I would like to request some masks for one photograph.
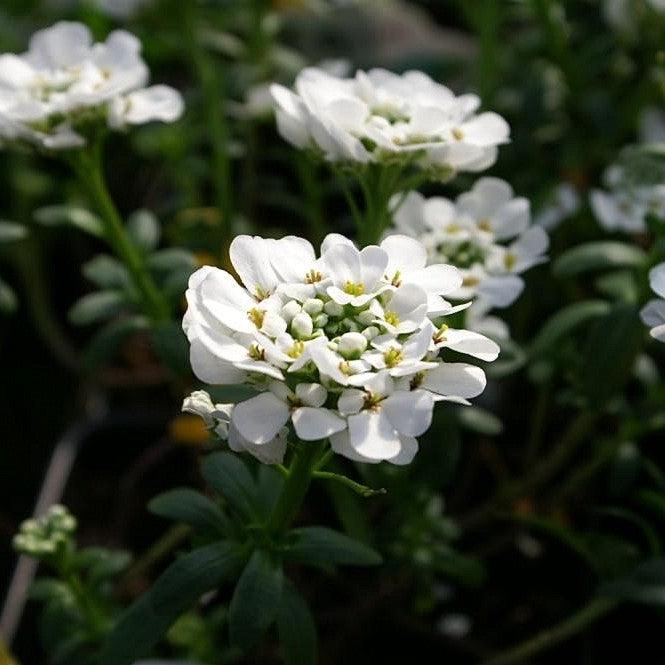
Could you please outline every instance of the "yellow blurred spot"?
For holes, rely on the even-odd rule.
[[[214,266],[217,264],[217,260],[211,253],[205,252],[197,252],[195,256],[196,261],[199,266],[209,265]]]
[[[0,665],[17,665],[17,663],[7,649],[1,639],[0,641]]]
[[[169,433],[171,438],[175,441],[180,444],[191,446],[199,446],[208,442],[210,438],[210,434],[201,418],[192,414],[182,414],[172,420],[169,426]]]

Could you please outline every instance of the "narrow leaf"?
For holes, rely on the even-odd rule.
[[[312,565],[345,565],[368,566],[377,565],[382,562],[381,556],[373,549],[337,531],[324,527],[304,527],[290,531],[290,542],[284,556],[289,560]]]
[[[258,513],[255,482],[244,463],[234,454],[223,452],[219,452],[208,456],[202,463],[202,475],[212,488],[224,496],[229,502],[233,508],[248,518],[255,518]]]
[[[286,665],[316,665],[317,659],[317,637],[316,626],[312,615],[305,601],[292,584],[287,580],[284,584],[281,598],[277,613],[277,623],[279,639],[283,658]]]
[[[219,542],[190,552],[179,558],[162,574],[153,587],[124,612],[104,644],[100,658],[100,665],[132,665],[136,659],[148,654],[178,617],[194,606],[202,595],[234,576],[242,564],[243,552],[233,543]]]
[[[256,645],[275,619],[283,588],[283,573],[281,565],[267,553],[261,550],[255,550],[241,576],[234,592],[229,609],[229,631],[231,644],[246,651]]]
[[[93,338],[86,351],[84,357],[85,366],[89,370],[94,369],[115,353],[120,346],[129,335],[148,328],[148,323],[145,318],[137,316],[112,322],[100,330]]]
[[[219,507],[211,500],[199,492],[189,488],[176,488],[159,495],[150,501],[148,508],[152,513],[169,519],[186,523],[203,532],[216,534],[218,535],[228,533],[228,519]]]
[[[36,211],[33,216],[36,222],[45,226],[54,226],[67,225],[75,227],[101,239],[105,236],[103,222],[95,215],[87,210],[67,205],[55,205],[41,208]]]
[[[582,244],[572,248],[563,253],[553,264],[553,271],[555,275],[566,277],[574,276],[585,272],[625,267],[630,268],[643,266],[647,257],[642,250],[631,244],[613,241],[599,241]]]
[[[94,293],[88,294],[79,299],[71,308],[68,315],[70,322],[76,325],[87,325],[101,320],[110,318],[121,311],[126,303],[126,298],[124,294],[118,291],[100,291]]]
[[[131,283],[129,274],[125,266],[117,259],[104,253],[95,257],[83,265],[82,272],[87,279],[99,287],[105,289],[123,289],[128,287]]]
[[[0,243],[14,242],[25,238],[27,234],[27,230],[23,225],[3,220],[0,220]]]
[[[159,222],[156,216],[150,210],[141,209],[131,214],[127,220],[127,230],[133,241],[142,251],[147,253],[155,249],[159,243],[161,234],[161,230]]]

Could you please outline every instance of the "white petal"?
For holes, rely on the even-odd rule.
[[[365,411],[348,417],[349,441],[354,450],[364,457],[375,460],[385,460],[397,456],[401,449],[401,444],[399,436],[382,410],[376,411]]]
[[[243,437],[252,443],[263,444],[273,439],[289,419],[289,410],[286,404],[280,400],[272,392],[265,392],[236,405],[233,414],[233,423]]]
[[[320,372],[325,375],[328,376],[341,385],[346,385],[348,382],[348,377],[341,371],[340,366],[342,359],[324,344],[313,345],[309,352],[310,357]]]
[[[458,269],[452,265],[434,264],[409,274],[407,280],[421,287],[426,293],[436,295],[440,294],[445,295],[453,292],[459,288],[462,284],[463,279]]]
[[[421,387],[441,395],[467,398],[474,397],[482,393],[486,385],[486,378],[483,370],[478,367],[464,363],[445,363],[440,364],[437,368],[427,372],[422,382]]]
[[[413,437],[401,435],[400,438],[400,443],[401,445],[399,453],[395,456],[388,459],[389,462],[396,465],[406,465],[412,462],[419,448],[417,439]]]
[[[649,280],[651,288],[661,297],[665,297],[665,263],[661,263],[649,271]]]
[[[228,362],[221,360],[209,351],[197,338],[191,341],[190,352],[190,363],[195,376],[205,383],[216,385],[226,385],[239,384],[243,383],[246,377],[246,373],[238,369]]]
[[[382,460],[370,459],[360,454],[352,447],[350,443],[348,430],[344,430],[330,436],[330,440],[331,446],[334,452],[347,458],[353,461],[368,463],[376,463]]]
[[[365,401],[367,395],[365,391],[354,389],[345,389],[338,398],[337,409],[342,416],[345,416],[357,413],[363,408]]]
[[[327,438],[333,434],[341,431],[346,428],[346,421],[331,410],[322,408],[305,407],[301,407],[294,410],[292,414],[292,419],[296,433],[301,440],[308,441],[313,441]]]
[[[492,304],[493,306],[502,308],[511,305],[524,289],[524,281],[516,275],[506,275],[504,276],[489,277],[482,281],[478,289],[478,294]]]
[[[445,341],[444,345],[452,350],[472,356],[484,361],[492,361],[496,359],[500,351],[500,347],[495,342],[481,334],[467,330],[450,329],[445,332]]]
[[[122,107],[117,114],[116,118],[111,121],[112,126],[127,124],[142,124],[152,121],[173,122],[180,118],[184,110],[184,103],[182,97],[178,91],[166,85],[156,85],[131,93],[122,99]]]
[[[333,246],[337,244],[344,244],[356,248],[352,241],[341,234],[335,233],[331,233],[327,234],[322,243],[320,248],[320,252],[322,256]]]
[[[295,394],[299,401],[308,406],[313,407],[322,407],[327,398],[327,391],[321,384],[315,383],[301,383],[296,386]]]
[[[314,265],[316,260],[313,247],[307,240],[294,236],[287,236],[275,241],[271,249],[271,259],[272,267],[281,279],[286,282],[303,282],[307,273]]]
[[[387,276],[392,279],[397,271],[401,272],[403,278],[412,271],[418,270],[425,267],[427,260],[427,253],[425,248],[419,241],[404,235],[395,234],[389,236],[382,241],[380,247],[388,254],[389,260],[386,272]]]
[[[373,291],[378,282],[382,279],[385,274],[389,259],[388,255],[384,250],[377,246],[367,246],[360,253],[361,268],[362,276],[360,281],[364,284],[367,291]]]
[[[89,57],[92,40],[92,36],[88,28],[80,23],[61,21],[48,28],[35,32],[31,38],[27,58],[34,65],[45,68],[55,69],[59,67],[66,67],[77,64]]]
[[[360,253],[353,245],[337,243],[330,246],[325,252],[322,257],[323,261],[334,280],[336,285],[343,285],[347,282],[356,283],[362,283],[362,278]]]
[[[242,282],[253,295],[259,298],[264,294],[269,294],[273,292],[279,280],[272,267],[270,253],[270,243],[263,238],[256,236],[241,235],[235,237],[229,248],[231,261]]]
[[[200,300],[203,308],[213,316],[220,324],[241,332],[253,333],[257,327],[248,319],[247,312],[257,305],[252,298],[233,278],[230,274],[223,270],[215,269],[207,273],[200,286]]]
[[[530,204],[528,200],[524,198],[515,198],[499,208],[495,215],[492,216],[492,229],[497,240],[502,241],[513,237],[525,231],[528,227],[530,220]]]
[[[415,390],[413,391],[396,391],[381,403],[381,407],[393,426],[399,433],[410,436],[418,436],[424,433],[431,425],[434,402],[431,394],[426,390]]]
[[[505,120],[497,114],[492,112],[486,112],[479,115],[469,121],[464,123],[462,127],[463,137],[464,142],[472,145],[485,146],[491,146],[507,142],[509,140],[510,130],[509,126]]]

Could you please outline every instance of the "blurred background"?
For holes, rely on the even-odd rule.
[[[297,233],[316,241],[330,230],[353,233],[353,224],[330,174],[287,146],[276,133],[267,86],[274,80],[290,85],[301,68],[312,63],[342,74],[377,66],[397,71],[421,69],[456,92],[475,91],[511,124],[512,138],[489,173],[504,178],[532,202],[533,216],[551,232],[553,258],[578,243],[611,237],[648,249],[649,234],[608,234],[593,216],[587,194],[627,144],[664,140],[665,11],[647,0],[516,0],[404,1],[192,0],[0,0],[0,52],[23,52],[33,31],[61,19],[81,20],[102,40],[111,29],[123,27],[140,37],[153,79],[182,90],[187,105],[183,120],[170,125],[153,125],[109,137],[105,160],[110,189],[123,216],[147,209],[159,220],[162,247],[181,250],[167,288],[177,298],[196,265],[225,265],[229,233]],[[520,301],[499,315],[509,324],[513,341],[490,372],[491,382],[477,407],[465,414],[452,407],[441,408],[414,464],[405,469],[364,468],[365,481],[388,489],[388,495],[365,502],[338,488],[315,488],[302,519],[332,524],[377,545],[388,561],[382,570],[295,576],[312,606],[319,625],[322,663],[381,661],[475,663],[574,613],[603,581],[616,579],[660,551],[665,515],[662,444],[665,418],[662,347],[641,351],[646,331],[619,331],[618,348],[597,346],[591,324],[561,338],[543,354],[527,351],[545,321],[566,304],[590,297],[631,303],[630,277],[616,270],[600,284],[589,276],[567,280],[546,264],[530,272]],[[0,590],[7,593],[16,560],[10,541],[21,520],[32,514],[39,496],[65,503],[80,520],[80,542],[130,550],[139,556],[166,528],[144,508],[150,497],[174,485],[201,485],[196,462],[208,435],[196,419],[179,414],[182,396],[197,385],[187,369],[187,350],[177,324],[153,339],[145,331],[73,324],[67,312],[92,287],[80,268],[102,250],[95,240],[43,210],[52,205],[88,206],[63,164],[27,153],[3,152],[0,161],[0,218],[24,224],[28,236],[0,247],[0,278],[15,294],[2,293],[5,312],[0,316]],[[665,663],[661,609],[631,602],[533,661],[540,663]],[[224,644],[224,597],[212,618],[190,617],[171,631],[165,653],[203,663],[241,662]],[[607,387],[602,417],[587,423],[583,439],[537,487],[525,487],[495,510],[486,510],[496,488],[522,478],[560,442],[574,416],[585,412],[599,385]],[[23,665],[46,662],[35,635],[46,631],[31,602],[24,609],[15,597],[2,618],[15,634],[12,650]],[[158,558],[146,564],[118,593],[128,600],[146,587],[165,563]],[[425,193],[455,196],[475,180],[466,174],[449,185],[430,185]],[[270,643],[246,662],[279,662]],[[607,377],[605,369],[625,366],[627,371]]]

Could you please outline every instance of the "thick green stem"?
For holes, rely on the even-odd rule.
[[[514,665],[522,662],[538,653],[551,648],[578,633],[586,627],[614,610],[619,604],[617,600],[605,597],[598,597],[570,617],[562,622],[537,634],[519,645],[487,661],[482,665]]]
[[[281,493],[266,526],[266,530],[269,535],[276,535],[285,530],[296,517],[308,490],[316,463],[321,454],[324,443],[305,442],[299,444],[285,480]]]
[[[108,191],[102,169],[99,146],[90,152],[78,151],[71,162],[78,177],[94,204],[103,222],[106,240],[127,268],[144,305],[145,313],[155,322],[163,322],[169,319],[169,307],[153,280],[148,270],[143,256],[131,239],[124,225],[121,217]]]

